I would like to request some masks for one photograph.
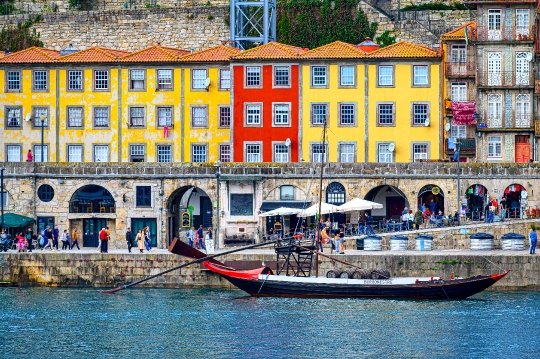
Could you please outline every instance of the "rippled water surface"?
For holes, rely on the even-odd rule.
[[[464,301],[422,301],[339,299],[327,300],[251,298],[236,290],[132,289],[106,296],[95,290],[39,288],[0,288],[0,358],[7,358],[334,358],[540,358],[540,293],[486,292]]]

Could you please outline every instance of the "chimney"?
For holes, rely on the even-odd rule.
[[[357,45],[357,47],[367,53],[370,53],[378,49],[379,49],[380,46],[371,40],[371,38],[367,37],[364,40],[364,41]]]

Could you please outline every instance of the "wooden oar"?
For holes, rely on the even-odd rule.
[[[132,283],[127,284],[110,290],[102,291],[102,293],[107,294],[111,294],[136,285],[145,282],[149,280],[163,275],[168,273],[188,266],[194,264],[200,263],[204,261],[213,259],[220,256],[237,252],[248,249],[260,247],[276,243],[277,239],[273,241],[269,241],[264,243],[256,244],[235,249],[212,255],[197,259],[188,263],[175,267],[151,276]]]

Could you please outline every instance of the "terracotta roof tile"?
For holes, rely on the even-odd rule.
[[[229,61],[231,57],[241,52],[241,50],[237,48],[221,45],[219,45],[208,49],[192,53],[182,57],[181,60],[183,62],[224,62]]]
[[[271,42],[242,52],[237,55],[232,57],[231,59],[243,60],[246,59],[295,59],[299,58],[299,55],[307,51],[307,49],[297,47],[275,42]]]
[[[132,53],[129,51],[121,50],[99,47],[100,49],[109,53],[114,56],[118,57],[122,57]]]
[[[308,51],[300,55],[301,58],[308,59],[327,59],[350,58],[362,58],[366,57],[366,53],[355,46],[344,42],[336,41],[331,43]]]
[[[476,24],[475,20],[465,24],[447,33],[441,35],[441,39],[444,40],[465,39],[465,28],[474,29],[476,28]]]
[[[401,41],[396,43],[380,49],[373,52],[368,55],[368,57],[373,58],[436,58],[441,56],[439,53],[427,47],[420,45],[404,41]]]
[[[92,47],[87,49],[76,52],[62,57],[58,60],[59,62],[76,63],[86,63],[115,62],[119,57],[127,55],[122,51],[100,48],[102,47]]]
[[[184,50],[165,47],[159,45],[155,45],[144,49],[124,56],[119,60],[122,62],[173,62],[178,60],[180,56],[187,54],[189,51]]]
[[[58,51],[52,50],[36,47],[31,47],[14,53],[12,53],[3,57],[0,61],[4,63],[54,63],[60,57],[60,53]]]

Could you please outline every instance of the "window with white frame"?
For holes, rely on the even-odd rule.
[[[133,127],[145,127],[145,108],[143,107],[131,107],[129,108],[129,112],[130,126]]]
[[[326,86],[327,84],[327,67],[325,66],[314,66],[311,68],[312,74],[312,86]]]
[[[158,145],[156,146],[157,154],[157,162],[172,162],[172,146],[170,145]]]
[[[493,128],[498,128],[502,127],[502,94],[488,94],[488,127]]]
[[[107,145],[94,145],[94,162],[109,162],[109,146]]]
[[[109,72],[106,70],[94,70],[94,89],[97,90],[108,90],[109,88]]]
[[[21,145],[7,145],[6,148],[7,156],[6,160],[8,161],[6,162],[21,162],[22,158],[22,149]]]
[[[378,125],[394,125],[394,104],[378,104],[377,107]]]
[[[21,72],[19,71],[8,71],[6,76],[7,80],[7,91],[20,91],[21,89]]]
[[[44,145],[43,148],[43,161],[41,155],[41,150],[42,146],[40,145],[33,145],[34,162],[49,162],[48,158],[48,145]]]
[[[390,149],[390,143],[380,143],[378,144],[377,145],[377,162],[382,163],[389,163],[393,162],[393,153]]]
[[[192,145],[192,162],[207,162],[207,146],[205,145]]]
[[[274,125],[289,125],[289,118],[290,108],[288,104],[275,104],[274,107]]]
[[[172,107],[168,106],[163,106],[165,107],[157,107],[157,113],[158,127],[172,126],[172,115],[173,111]]]
[[[311,144],[311,161],[320,163],[321,162],[326,162],[328,157],[328,148],[326,144],[323,147],[323,145],[319,143],[320,144]]]
[[[325,122],[327,117],[328,105],[326,104],[312,104],[311,109],[311,121],[312,125],[324,125]]]
[[[257,66],[250,66],[246,67],[246,86],[249,87],[256,87],[261,86],[261,67]]]
[[[99,128],[109,127],[109,108],[107,107],[95,107],[94,110],[94,127],[101,127]]]
[[[231,114],[230,107],[228,106],[220,106],[219,109],[219,127],[223,127],[225,128],[230,127],[231,121]]]
[[[163,90],[172,90],[173,88],[173,70],[169,69],[158,69],[157,72],[157,85],[158,89]]]
[[[191,108],[191,125],[192,127],[196,127],[203,128],[208,127],[208,122],[207,107],[196,106]]]
[[[249,125],[260,125],[261,123],[261,105],[255,104],[251,104],[253,105],[246,105],[246,124]]]
[[[192,72],[192,88],[195,89],[206,89],[205,82],[206,78],[208,77],[207,74],[207,70],[205,69],[193,69]]]
[[[48,89],[48,71],[39,71],[35,70],[37,71],[33,71],[33,89],[36,90],[40,91],[44,91]]]
[[[131,145],[129,146],[130,150],[130,162],[144,162],[145,160],[145,145]]]
[[[429,105],[427,104],[413,104],[413,125],[425,125],[429,115]]]
[[[83,127],[83,107],[67,107],[67,126],[71,128],[76,127],[81,128],[79,127]]]
[[[452,82],[451,85],[451,100],[454,102],[463,102],[467,101],[467,86],[466,82]]]
[[[516,35],[521,35],[527,37],[529,36],[530,20],[530,10],[528,9],[516,9]]]
[[[138,69],[136,70],[130,70],[130,89],[133,90],[144,90],[145,88],[145,70]]]
[[[230,73],[231,75],[230,69],[220,69],[219,75],[220,79],[220,84],[219,88],[222,89],[230,89]]]
[[[83,90],[83,72],[79,70],[74,70],[76,71],[68,71],[68,90],[74,91],[78,91]]]
[[[353,66],[341,66],[340,69],[340,86],[354,86],[355,84],[355,77],[354,79],[355,71],[355,67]]]
[[[428,84],[428,66],[426,65],[423,65],[419,66],[413,66],[413,84],[416,86],[427,86]]]
[[[81,145],[68,145],[67,148],[67,161],[70,162],[83,162],[83,146]]]
[[[515,125],[516,128],[527,128],[531,127],[532,116],[531,115],[531,98],[529,94],[517,94],[516,97]]]
[[[464,125],[456,125],[453,123],[452,122],[451,129],[451,137],[454,138],[466,138],[466,126]]]
[[[294,200],[295,196],[294,195],[294,186],[290,185],[283,185],[285,186],[280,186],[280,199],[283,200]]]
[[[281,163],[285,163],[289,162],[289,147],[285,144],[275,144],[274,147],[274,162]]]
[[[382,66],[378,66],[378,86],[393,86],[393,66],[384,66],[380,65]]]
[[[502,136],[488,136],[488,158],[502,158]]]
[[[429,157],[429,147],[427,143],[413,143],[413,159],[415,162],[423,160],[427,160]]]
[[[245,159],[246,157],[246,162],[262,162],[262,156],[261,151],[262,153],[261,145],[259,144],[246,144],[245,148],[246,152]]]
[[[46,127],[49,125],[48,122],[48,114],[49,110],[48,107],[34,107],[32,108],[33,114],[33,120],[34,126],[38,127],[42,126],[42,116],[43,118],[43,126]]]
[[[289,67],[287,66],[275,66],[274,69],[274,85],[277,86],[289,86],[290,84],[290,80]]]
[[[20,107],[7,107],[5,108],[6,118],[6,127],[9,128],[18,128],[22,127],[22,108]]]
[[[355,145],[351,143],[346,143],[348,144],[339,144],[339,150],[340,162],[345,163],[350,163],[355,161]]]
[[[219,145],[219,158],[220,162],[230,162],[231,160],[231,156],[230,145]]]
[[[355,123],[355,105],[353,104],[340,104],[339,107],[340,121],[340,125],[354,125]]]
[[[465,63],[466,61],[466,45],[462,44],[455,44],[457,45],[452,45],[451,50],[451,62],[454,63]]]

